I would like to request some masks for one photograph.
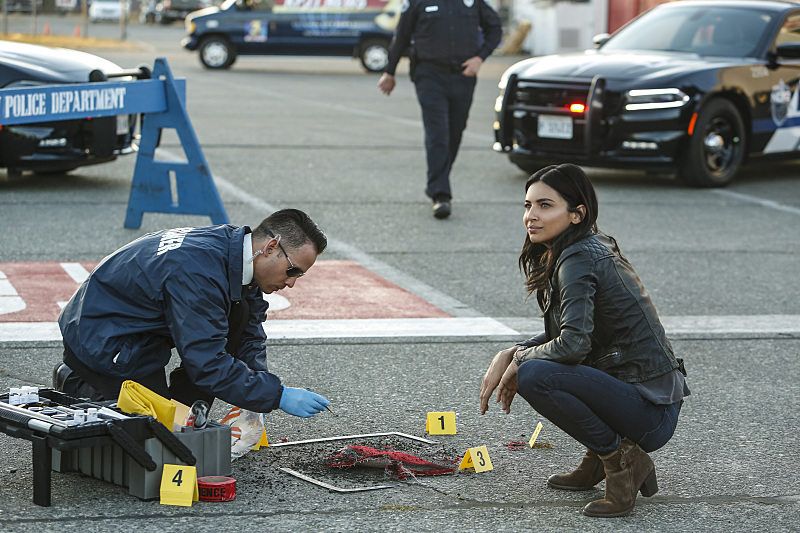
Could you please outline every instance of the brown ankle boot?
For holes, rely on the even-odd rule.
[[[627,515],[633,509],[638,491],[644,496],[649,497],[655,494],[658,490],[654,464],[649,455],[633,442],[625,437],[616,451],[610,454],[597,456],[602,460],[606,476],[605,498],[591,502],[584,507],[583,514],[587,516],[598,517],[615,517]]]
[[[547,481],[549,486],[557,489],[578,491],[592,489],[598,483],[604,479],[606,475],[604,470],[603,463],[596,453],[588,449],[585,455],[576,470],[567,474],[558,474],[550,476]]]

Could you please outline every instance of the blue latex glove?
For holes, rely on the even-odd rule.
[[[331,403],[322,396],[306,389],[293,388],[284,386],[279,406],[280,409],[289,414],[296,416],[305,418],[313,416],[324,409]]]

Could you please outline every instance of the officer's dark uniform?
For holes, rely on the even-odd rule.
[[[434,200],[448,200],[452,197],[449,179],[450,170],[457,154],[472,101],[476,78],[461,75],[463,61],[475,56],[485,60],[499,43],[502,35],[502,27],[498,14],[483,0],[405,0],[402,13],[389,52],[389,62],[385,71],[392,76],[403,53],[413,45],[416,66],[412,60],[412,75],[422,112],[428,169],[426,194]]]

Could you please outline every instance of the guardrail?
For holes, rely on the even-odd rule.
[[[144,212],[201,215],[209,216],[214,224],[225,224],[229,220],[196,135],[189,119],[185,104],[185,80],[174,78],[164,58],[156,58],[151,79],[138,79],[134,81],[112,81],[19,88],[0,89],[0,126],[135,114],[142,114],[141,134],[124,224],[126,228],[140,228]],[[176,131],[187,159],[183,162],[155,161],[155,152],[164,128],[171,128]],[[119,72],[112,77],[132,76],[145,77],[141,70]]]

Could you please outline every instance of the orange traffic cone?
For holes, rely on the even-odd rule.
[[[74,36],[76,37],[80,37],[81,33],[80,26],[80,24],[76,24],[74,30]]]
[[[45,22],[43,33],[43,35],[47,36],[50,35],[50,29],[49,22]]]

